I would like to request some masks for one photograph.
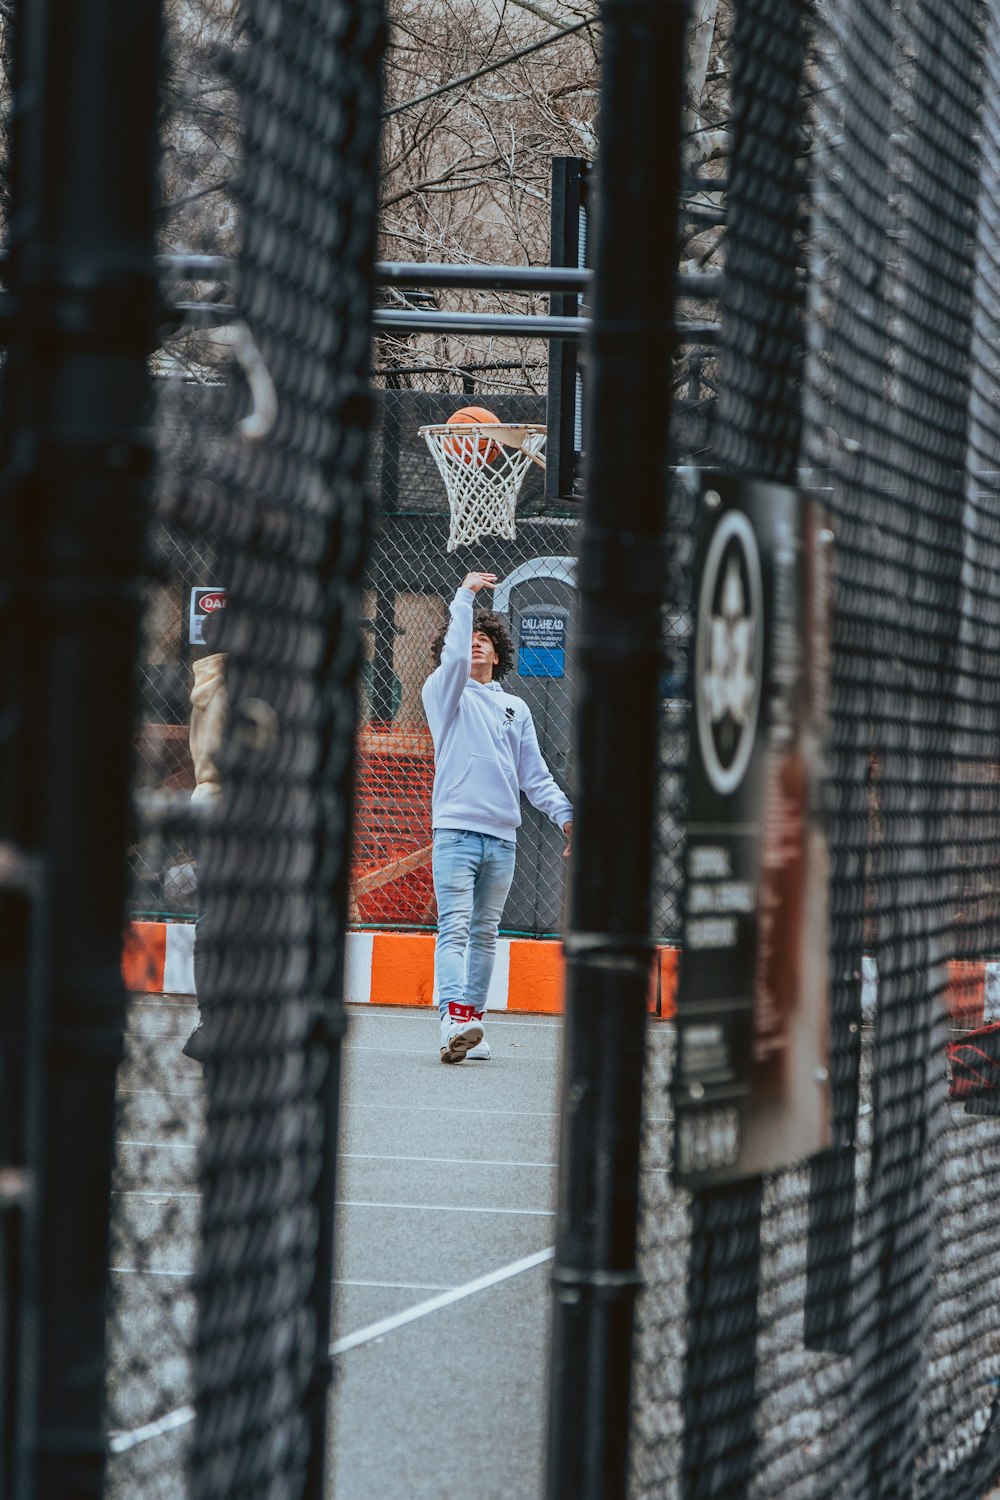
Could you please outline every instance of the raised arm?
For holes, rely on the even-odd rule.
[[[482,588],[493,588],[497,575],[481,572],[469,572],[459,587],[449,607],[450,619],[441,653],[440,663],[425,681],[422,691],[422,697],[432,735],[436,737],[456,711],[470,673],[475,594]]]

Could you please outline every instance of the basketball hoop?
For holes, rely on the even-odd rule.
[[[447,552],[476,541],[482,535],[493,535],[509,539],[515,538],[515,510],[518,495],[530,463],[546,468],[544,455],[546,428],[540,425],[508,425],[491,422],[448,423],[419,428],[445,482],[451,517]]]

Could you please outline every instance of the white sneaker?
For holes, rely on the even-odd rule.
[[[490,1060],[491,1056],[491,1051],[489,1043],[484,1034],[482,1040],[474,1047],[469,1050],[466,1055],[468,1060]]]
[[[472,1049],[476,1048],[483,1040],[483,1026],[476,1021],[461,1022],[446,1018],[442,1021],[440,1055],[442,1063],[450,1064],[463,1061]]]

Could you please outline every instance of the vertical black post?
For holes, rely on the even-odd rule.
[[[664,662],[661,615],[673,334],[673,274],[676,266],[681,108],[687,10],[685,0],[607,0],[602,7],[604,46],[591,360],[587,497],[580,559],[575,846],[569,918],[559,1205],[556,1250],[547,1500],[620,1500],[626,1491],[644,1037],[653,947],[649,932],[657,766],[658,689]],[[638,411],[655,412],[663,420],[636,422]]]
[[[548,441],[546,446],[545,495],[547,500],[561,500],[573,495],[576,476],[576,451],[575,440],[578,358],[576,341],[567,339],[553,339],[549,342],[547,398]],[[584,205],[589,163],[580,158],[553,157],[551,167],[550,265],[577,268],[581,267],[581,238],[586,239],[587,228]],[[549,311],[552,316],[577,316],[580,310],[579,293],[556,292],[549,296]]]
[[[12,313],[2,404],[0,658],[7,715],[0,750],[0,834],[35,861],[48,910],[50,984],[32,1001],[25,906],[0,904],[0,948],[6,981],[3,1006],[25,1013],[22,1033],[40,1032],[45,1085],[20,1101],[16,1131],[27,1145],[34,1204],[21,1252],[22,1277],[15,1296],[24,1379],[17,1396],[15,1500],[98,1500],[104,1485],[105,1325],[115,1080],[122,1042],[125,995],[120,971],[142,570],[152,445],[148,425],[148,356],[154,345],[157,301],[153,256],[159,26],[159,0],[34,0],[16,13],[9,282]]]

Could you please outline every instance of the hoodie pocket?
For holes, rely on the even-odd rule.
[[[516,818],[519,810],[519,789],[505,773],[499,761],[491,756],[471,755],[464,770],[447,795],[447,802],[462,810],[471,809],[505,819]]]

